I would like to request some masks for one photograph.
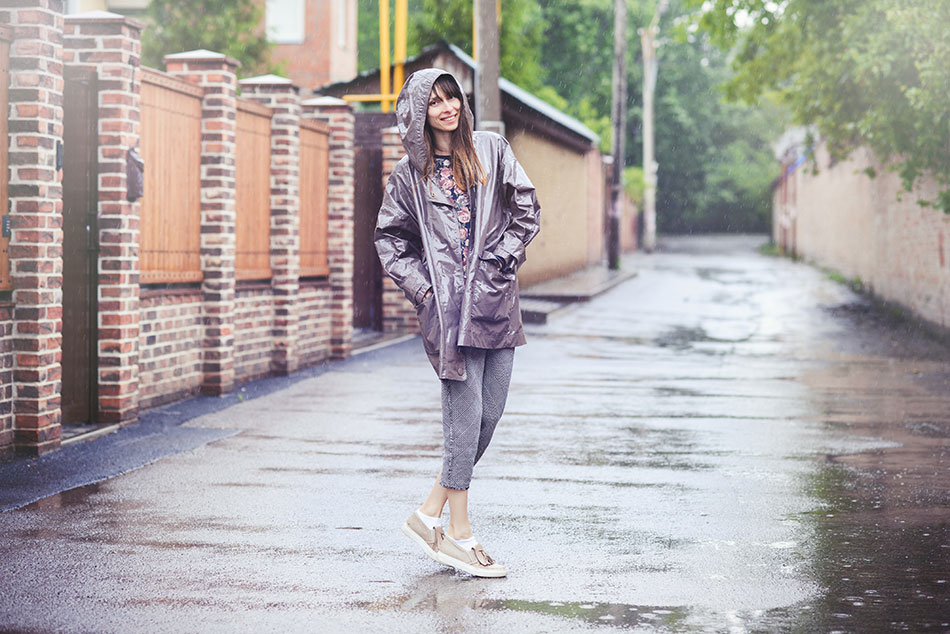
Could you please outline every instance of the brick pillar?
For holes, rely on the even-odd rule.
[[[14,448],[14,416],[13,412],[14,384],[13,378],[15,357],[13,341],[13,313],[12,294],[5,291],[0,295],[0,455],[12,452]],[[4,193],[9,172],[6,162],[9,138],[6,125],[10,120],[11,108],[6,108],[0,114],[2,125],[0,129],[0,138],[5,145],[0,150],[3,160],[3,172],[0,177]],[[9,12],[0,10],[0,49],[7,50],[13,38],[13,29],[7,25],[9,21]],[[0,59],[0,79],[8,85],[8,58]],[[0,208],[0,213],[7,211]]]
[[[353,283],[354,179],[354,133],[355,119],[351,108],[345,101],[329,97],[318,97],[304,102],[304,116],[327,122],[330,127],[329,152],[329,216],[328,239],[331,297],[331,357],[337,359],[346,358],[352,350],[353,324]]]
[[[9,131],[9,192],[12,234],[9,245],[9,257],[14,286],[13,299],[14,396],[12,405],[15,449],[20,453],[38,455],[60,446],[61,398],[62,262],[62,188],[56,163],[57,147],[62,142],[63,92],[62,44],[63,32],[62,2],[55,0],[35,0],[15,3],[20,7],[0,9],[0,22],[13,28],[10,58],[8,127]]]
[[[282,375],[295,371],[299,364],[297,344],[300,316],[299,293],[299,270],[300,266],[299,247],[299,161],[300,145],[299,128],[301,108],[298,88],[288,79],[272,75],[265,75],[240,81],[243,96],[274,109],[271,127],[271,267],[275,309],[274,328],[274,347],[271,368],[275,374]]]
[[[403,293],[388,276],[384,274],[383,283],[382,311],[383,331],[387,333],[399,334],[418,333],[419,327],[415,309]],[[382,184],[384,189],[393,170],[405,152],[397,126],[381,130],[382,142]]]
[[[98,223],[99,231],[98,296],[98,401],[100,422],[134,423],[138,415],[139,272],[140,204],[126,201],[126,157],[128,150],[139,146],[140,88],[138,73],[142,24],[120,15],[101,11],[94,11],[66,18],[65,60],[71,66],[94,70],[98,73],[99,103]]]
[[[203,50],[168,55],[164,58],[167,72],[204,88],[202,108],[201,181],[201,222],[202,320],[204,331],[202,346],[202,392],[211,395],[219,395],[233,391],[235,380],[234,355],[234,325],[236,304],[235,253],[236,186],[235,173],[237,86],[236,72],[240,62],[221,54]]]

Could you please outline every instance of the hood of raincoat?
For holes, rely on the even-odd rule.
[[[463,89],[454,76],[444,70],[436,68],[429,68],[412,73],[406,81],[397,99],[396,110],[397,125],[410,162],[419,173],[423,175],[427,152],[424,131],[427,119],[429,98],[433,85],[440,76],[447,75],[455,81],[462,96],[462,113],[468,122],[470,129],[474,129],[474,118]]]

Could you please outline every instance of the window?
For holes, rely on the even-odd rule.
[[[267,0],[266,7],[266,30],[268,39],[272,42],[277,43],[299,44],[303,42],[305,37],[305,0]]]

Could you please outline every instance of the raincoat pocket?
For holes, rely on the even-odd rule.
[[[487,322],[499,322],[509,320],[512,308],[516,275],[513,271],[503,270],[500,262],[489,250],[479,256],[480,272],[475,277],[473,288],[472,319]]]
[[[425,351],[429,354],[438,354],[440,346],[440,335],[441,331],[439,318],[434,293],[430,293],[428,297],[421,302],[416,308],[420,329],[420,333],[422,338]]]

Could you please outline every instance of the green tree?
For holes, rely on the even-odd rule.
[[[206,49],[225,54],[241,62],[240,76],[249,76],[270,72],[280,73],[283,69],[270,61],[270,47],[263,29],[263,9],[255,4],[254,0],[151,0],[147,12],[148,28],[144,30],[142,38],[142,61],[144,65],[163,69],[163,57],[169,54],[198,49]]]
[[[836,159],[844,158],[856,147],[865,145],[899,174],[908,192],[923,174],[933,174],[941,188],[936,201],[920,201],[950,211],[950,109],[947,105],[950,79],[950,0],[787,0],[781,3],[758,0],[687,0],[701,13],[698,22],[725,49],[735,49],[734,76],[725,84],[729,98],[752,102],[770,90],[778,94],[800,124],[814,124]]]
[[[610,118],[612,94],[613,36],[613,0],[540,0],[545,27],[542,45],[543,74],[542,81],[549,90],[562,98],[560,102],[551,95],[538,95],[577,118],[601,137],[601,151],[610,152],[611,128]],[[638,27],[648,22],[649,18],[643,10],[645,3],[638,0],[628,6],[627,98],[628,122],[626,152],[628,164],[640,164],[639,147],[632,140],[639,130],[640,116],[642,66],[639,61],[639,40],[636,35]]]
[[[670,37],[689,13],[682,3],[673,2],[661,23],[660,69],[656,91],[655,130],[658,179],[657,220],[661,232],[711,231],[761,231],[767,229],[772,181],[779,171],[769,143],[780,125],[782,114],[778,109],[724,103],[718,87],[732,76],[723,55],[703,33],[681,33],[681,37]],[[544,83],[561,97],[551,102],[584,122],[601,136],[601,151],[609,151],[612,65],[613,0],[541,0],[546,26],[543,48]],[[628,12],[629,45],[627,62],[628,114],[625,164],[642,168],[642,65],[637,28],[650,22],[655,1],[631,1]]]
[[[769,144],[783,125],[783,112],[773,107],[724,103],[719,87],[731,77],[725,56],[701,34],[691,34],[680,38],[666,36],[658,52],[660,68],[657,85],[656,130],[656,159],[659,165],[658,175],[657,223],[660,231],[678,233],[692,231],[763,231],[767,229],[771,204],[771,185],[779,169]],[[674,12],[664,23],[664,33],[670,34],[683,14]]]

